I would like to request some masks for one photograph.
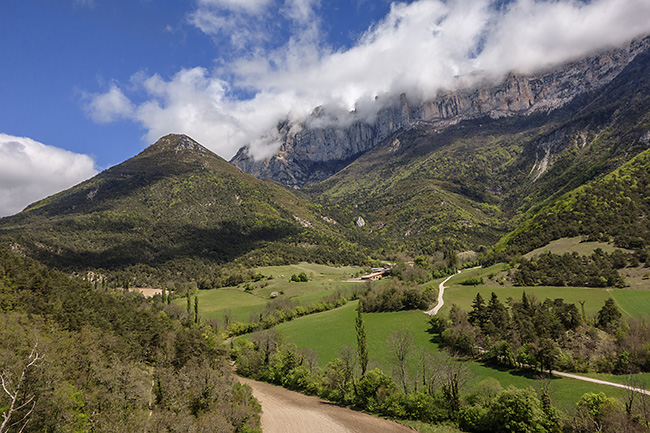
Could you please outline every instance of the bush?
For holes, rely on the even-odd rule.
[[[290,281],[295,282],[308,282],[309,280],[307,276],[304,272],[301,272],[301,273],[297,275],[295,274],[292,275]]]
[[[483,277],[468,277],[460,282],[459,284],[467,286],[478,286],[476,285],[484,284],[484,280]]]
[[[428,308],[433,300],[433,293],[417,286],[392,285],[378,290],[372,290],[361,297],[360,301],[365,312],[379,312],[424,309]]]

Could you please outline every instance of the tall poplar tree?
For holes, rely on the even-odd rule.
[[[368,353],[365,328],[362,315],[362,311],[363,309],[361,303],[359,303],[357,309],[357,315],[355,325],[357,335],[357,339],[359,360],[361,368],[361,378],[365,377],[367,367],[369,358]]]

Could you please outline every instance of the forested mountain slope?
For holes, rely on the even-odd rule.
[[[618,169],[607,175],[572,191],[540,209],[501,241],[496,250],[504,249],[513,254],[526,252],[560,238],[581,235],[594,240],[613,241],[618,247],[646,251],[644,256],[647,260],[650,248],[650,150],[646,150]]]
[[[150,274],[168,278],[207,279],[217,278],[219,265],[235,262],[251,265],[267,265],[301,261],[342,263],[366,260],[362,247],[356,244],[361,233],[352,229],[352,220],[340,222],[278,184],[257,179],[220,158],[186,136],[170,135],[161,139],[138,155],[74,187],[32,205],[19,214],[0,220],[0,237],[12,243],[13,247],[51,266],[70,271],[88,270],[127,271],[146,280]]]
[[[650,146],[650,53],[646,52],[637,56],[615,79],[598,91],[581,96],[562,108],[551,112],[499,119],[485,118],[462,122],[443,131],[424,125],[397,133],[329,179],[304,189],[318,201],[327,205],[354,206],[366,220],[368,229],[383,233],[394,242],[405,242],[411,250],[439,250],[447,246],[460,249],[491,245],[502,235],[516,226],[522,215],[533,214],[545,203],[550,203],[561,195],[609,173]]]

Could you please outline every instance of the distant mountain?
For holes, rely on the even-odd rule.
[[[493,245],[499,238],[516,226],[522,217],[534,215],[543,205],[551,203],[562,195],[613,171],[650,146],[650,52],[646,50],[638,54],[607,83],[592,91],[578,95],[555,110],[494,119],[487,117],[466,120],[441,130],[436,124],[420,123],[396,132],[381,144],[364,153],[346,167],[325,181],[305,187],[304,191],[324,205],[353,206],[366,220],[366,229],[382,233],[394,242],[404,242],[414,251],[440,251],[447,248],[462,249]]]
[[[182,273],[189,278],[210,278],[220,265],[233,262],[248,265],[279,264],[303,260],[325,263],[363,262],[366,258],[353,229],[352,219],[339,222],[334,219],[337,215],[326,214],[306,200],[277,184],[256,179],[211,152],[187,136],[168,135],[138,155],[70,189],[35,203],[19,214],[0,220],[0,239],[10,242],[13,248],[55,267],[72,271],[99,269],[114,271],[138,268],[138,274],[166,272],[170,277]]]
[[[399,254],[414,255],[456,250],[486,251],[494,245],[504,254],[524,253],[558,237],[580,234],[596,238],[614,238],[619,245],[641,250],[647,246],[648,184],[642,176],[650,143],[650,41],[649,37],[536,77],[510,76],[501,86],[457,92],[414,106],[404,95],[398,105],[380,112],[374,125],[352,119],[347,129],[329,129],[326,109],[314,112],[322,127],[282,125],[280,131],[286,139],[278,155],[263,163],[255,162],[242,151],[234,162],[260,176],[283,181],[286,185],[258,179],[227,162],[188,137],[174,134],[164,137],[138,155],[74,187],[32,205],[15,216],[0,219],[0,238],[17,251],[65,271],[109,273],[140,282],[190,280],[222,281],[243,267],[310,261],[320,263],[367,263],[369,257],[395,259]]]
[[[259,178],[276,180],[288,186],[302,186],[327,179],[364,153],[381,144],[395,134],[409,129],[426,127],[436,134],[463,121],[482,118],[491,119],[514,116],[528,116],[538,113],[548,113],[564,106],[585,94],[592,94],[610,83],[636,56],[650,47],[650,39],[637,39],[623,47],[609,50],[533,76],[511,73],[497,85],[479,76],[459,77],[458,90],[449,90],[438,95],[435,99],[422,101],[403,94],[397,100],[379,99],[375,104],[384,106],[373,117],[363,112],[342,112],[319,106],[309,118],[298,125],[288,121],[278,124],[277,132],[281,145],[276,154],[265,160],[256,160],[244,146],[230,162]],[[469,82],[475,85],[462,84]]]

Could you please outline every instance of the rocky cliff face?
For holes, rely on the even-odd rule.
[[[308,119],[299,125],[286,122],[278,126],[282,144],[275,155],[263,161],[255,161],[248,153],[247,148],[242,148],[232,160],[235,165],[259,178],[273,179],[289,186],[300,187],[307,183],[323,180],[335,173],[361,154],[380,143],[396,131],[416,125],[426,123],[440,130],[464,120],[485,117],[495,118],[551,111],[565,105],[579,95],[594,91],[612,81],[637,54],[650,48],[650,37],[634,41],[623,47],[603,52],[544,73],[528,76],[511,73],[497,85],[492,85],[485,81],[469,88],[441,93],[433,100],[413,102],[404,94],[393,102],[387,101],[375,116],[362,118],[361,114],[354,112],[342,114],[332,113],[322,108],[317,108]]]

